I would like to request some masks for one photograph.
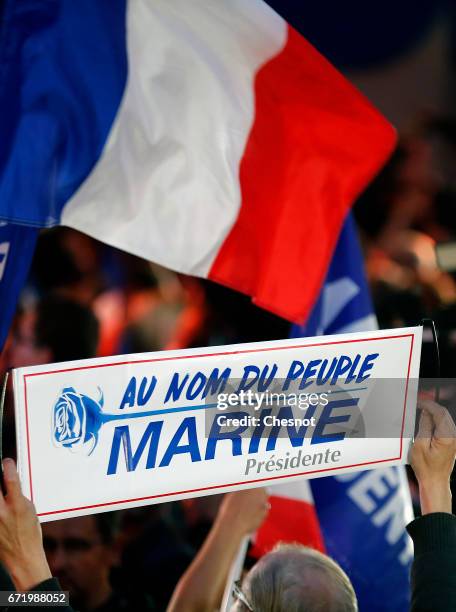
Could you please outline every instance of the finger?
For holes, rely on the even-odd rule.
[[[246,497],[249,497],[252,503],[255,503],[259,505],[266,503],[268,499],[268,494],[265,488],[257,488],[251,489],[246,491]]]
[[[440,423],[445,420],[447,413],[446,409],[438,404],[431,400],[426,400],[420,399],[418,402],[418,407],[425,412],[429,414],[433,424],[433,428],[437,428]]]
[[[447,412],[446,408],[438,404],[430,399],[421,399],[421,397],[418,401],[418,407],[429,412],[432,416],[435,422],[439,421]]]
[[[417,405],[431,415],[434,425],[434,436],[437,438],[456,438],[456,426],[451,416],[446,408],[430,400],[420,400]]]
[[[22,496],[21,487],[19,478],[14,460],[10,458],[5,458],[3,461],[3,469],[4,479],[6,491],[6,495],[7,499],[13,501],[18,498]]]
[[[456,426],[452,417],[448,410],[445,408],[441,413],[437,421],[436,427],[434,433],[434,437],[441,439],[445,438],[449,440],[453,439],[454,441],[456,438]]]
[[[433,400],[435,396],[435,391],[425,390],[420,390],[418,394],[418,401],[423,400]]]
[[[4,496],[3,488],[0,485],[0,512],[6,508],[6,502]]]
[[[269,494],[267,490],[265,488],[262,488],[258,489],[258,498],[266,502],[269,498]]]
[[[433,434],[434,428],[434,424],[432,416],[427,410],[423,409],[422,408],[420,416],[418,433],[416,439],[420,438],[421,439],[425,438],[427,439],[431,439]]]

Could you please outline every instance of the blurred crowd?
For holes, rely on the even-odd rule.
[[[456,176],[454,172],[456,161],[456,119],[423,115],[417,119],[414,126],[401,139],[398,147],[388,164],[355,204],[355,212],[364,249],[366,269],[380,329],[419,324],[422,319],[428,317],[433,318],[439,331],[439,342],[442,355],[442,377],[450,377],[454,374],[456,362],[456,268],[449,267],[438,261],[439,245],[456,241]]]
[[[29,275],[2,358],[1,369],[108,355],[285,338],[289,336],[289,323],[253,306],[248,298],[209,282],[183,276],[114,249],[66,227],[42,231]],[[456,176],[452,170],[456,163],[456,119],[422,115],[411,130],[402,137],[394,156],[367,191],[360,197],[354,209],[365,256],[366,268],[380,328],[417,325],[426,316],[436,321],[441,351],[441,376],[451,377],[456,369],[456,269],[441,269],[436,254],[436,244],[456,242]],[[62,587],[70,592],[77,610],[165,610],[177,583],[208,535],[221,503],[221,496],[216,495],[184,501],[43,524],[43,543],[52,574],[60,580]],[[15,456],[14,421],[10,390],[5,413],[4,456]],[[411,479],[412,492],[418,500],[418,490]]]

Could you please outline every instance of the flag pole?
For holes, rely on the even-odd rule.
[[[233,583],[241,577],[243,567],[250,539],[250,535],[246,535],[242,540],[237,554],[231,566],[228,576],[222,601],[222,604],[220,608],[220,612],[228,612],[234,602],[233,594]]]

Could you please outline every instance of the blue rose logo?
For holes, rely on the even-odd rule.
[[[104,401],[100,391],[100,399],[96,401],[89,397],[75,391],[73,387],[63,389],[54,407],[53,414],[53,438],[56,445],[74,450],[84,450],[90,455],[98,443],[98,434],[104,419],[101,414]]]
[[[62,391],[53,408],[52,427],[52,438],[56,446],[66,448],[74,452],[82,451],[90,455],[97,445],[101,427],[106,423],[119,420],[139,418],[155,415],[157,411],[149,411],[118,413],[103,413],[104,400],[103,394],[99,388],[100,397],[97,401],[88,396],[78,392],[72,387],[66,387]]]

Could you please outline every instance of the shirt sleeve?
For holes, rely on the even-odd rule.
[[[456,516],[448,513],[431,513],[416,519],[406,527],[414,543],[414,560],[412,565],[411,580],[412,595],[411,600],[411,612],[448,612],[456,610]]]

